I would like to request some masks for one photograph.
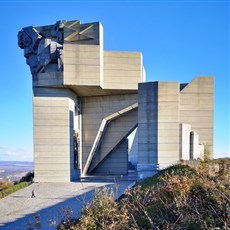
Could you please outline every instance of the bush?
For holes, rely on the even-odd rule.
[[[5,181],[0,182],[0,191],[9,187],[13,186],[13,183],[10,181],[7,180]]]
[[[19,182],[25,182],[23,181],[30,182],[32,181],[34,177],[34,173],[32,172],[28,172],[26,175],[21,178]]]
[[[159,184],[160,183],[166,179],[162,179],[164,178],[168,179],[167,178],[172,176],[174,175],[183,176],[185,175],[190,176],[197,173],[195,169],[192,168],[187,165],[178,164],[178,165],[173,166],[169,168],[165,169],[161,171],[157,174],[140,182],[140,184],[142,187],[142,189],[148,189],[155,185]]]
[[[211,160],[211,152],[208,146],[206,145],[204,145],[204,161],[208,161]]]
[[[94,196],[91,202],[86,205],[82,210],[82,215],[78,221],[68,218],[62,221],[59,225],[57,229],[62,230],[72,229],[83,230],[88,229],[86,230],[109,229],[128,229],[128,224],[129,222],[127,218],[128,216],[126,212],[126,209],[119,205],[114,199],[114,193],[112,188],[108,188],[104,187],[103,189],[96,189]]]
[[[133,188],[126,191],[125,197],[121,199],[119,203],[114,201],[114,196],[112,190],[105,189],[96,191],[95,195],[91,203],[87,205],[83,208],[81,217],[76,221],[73,220],[64,222],[59,226],[61,230],[74,229],[87,229],[91,230],[98,229],[121,230],[136,229],[226,229],[230,229],[230,220],[229,216],[230,210],[230,190],[229,183],[223,182],[220,176],[217,184],[216,179],[205,173],[206,171],[201,172],[184,165],[177,165],[163,171],[159,174],[153,177],[143,181]]]
[[[137,186],[129,191],[128,192],[125,199],[123,199],[121,204],[128,209],[128,219],[133,219],[133,221],[129,223],[129,227],[133,229],[229,229],[230,225],[229,215],[230,211],[229,203],[230,199],[230,192],[229,187],[226,186],[221,181],[217,184],[214,179],[207,176],[198,174],[199,173],[190,174],[190,170],[183,173],[177,168],[181,166],[177,166],[163,172],[159,179],[160,183],[147,189],[142,189],[141,185]],[[226,189],[221,189],[224,185]],[[179,175],[176,173],[180,172]]]
[[[28,186],[28,182],[22,182],[20,183],[19,183],[8,188],[4,189],[1,191],[0,192],[0,198],[3,198],[10,194],[19,190],[23,188]]]

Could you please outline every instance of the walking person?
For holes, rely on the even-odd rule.
[[[35,196],[36,198],[35,193],[33,188],[31,198],[35,198]]]

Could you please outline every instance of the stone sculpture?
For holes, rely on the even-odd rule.
[[[18,44],[20,48],[24,49],[24,55],[26,59],[26,63],[30,66],[31,73],[34,77],[38,73],[42,73],[46,71],[51,72],[62,71],[63,63],[62,59],[63,47],[63,29],[66,21],[59,21],[53,26],[52,26],[48,33],[39,33],[35,28],[31,27],[27,27],[22,29],[18,34]]]
[[[18,34],[18,45],[22,49],[33,78],[34,152],[34,159],[35,181],[41,182],[72,181],[90,175],[128,175],[128,160],[136,169],[138,180],[153,175],[159,169],[175,163],[181,159],[187,160],[199,156],[201,148],[198,144],[207,144],[211,152],[213,144],[213,77],[198,77],[188,84],[181,84],[177,82],[153,82],[145,83],[145,73],[142,54],[137,52],[104,51],[103,46],[103,28],[99,22],[81,24],[79,20],[69,21],[62,20],[52,25],[37,27],[25,27]],[[138,133],[135,138],[137,147],[128,159],[128,136],[137,127]]]

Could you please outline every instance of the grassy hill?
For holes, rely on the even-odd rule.
[[[167,169],[152,177],[140,182],[133,188],[127,191],[123,199],[118,202],[114,201],[114,196],[113,191],[106,189],[96,191],[95,195],[91,203],[86,206],[82,211],[81,217],[77,220],[71,219],[67,217],[58,227],[58,229],[123,229],[202,229],[230,229],[230,197],[229,166],[227,161],[221,162],[229,167],[222,167],[216,174],[210,173],[210,164],[206,163],[202,163],[194,168],[180,164]]]

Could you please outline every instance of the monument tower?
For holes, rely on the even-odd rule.
[[[128,142],[127,137],[138,125],[138,134],[136,138],[138,149],[135,153],[135,162],[131,162],[136,167],[139,178],[146,177],[154,174],[157,168],[174,163],[181,159],[190,159],[201,153],[200,143],[207,144],[211,152],[213,143],[213,77],[197,77],[189,84],[181,84],[177,82],[155,82],[145,83],[145,72],[141,52],[129,52],[107,51],[103,50],[103,28],[99,22],[81,24],[79,20],[69,21],[62,20],[53,25],[37,27],[25,27],[18,34],[18,46],[24,50],[24,55],[32,73],[33,95],[34,156],[35,181],[41,182],[72,181],[88,175],[124,175],[128,173]]]

